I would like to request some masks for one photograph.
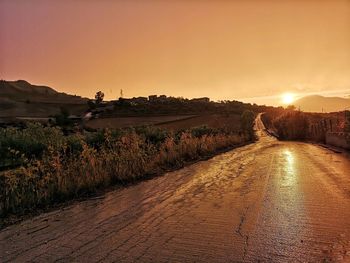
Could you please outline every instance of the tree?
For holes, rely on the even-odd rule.
[[[66,108],[61,107],[60,112],[61,113],[57,114],[54,116],[56,125],[63,127],[68,126],[72,124],[72,122],[69,118],[70,113],[69,112]]]
[[[96,105],[100,105],[103,101],[104,97],[104,93],[102,91],[98,91],[95,96],[95,101]]]
[[[96,108],[96,105],[93,100],[89,100],[88,99],[87,104],[90,110],[92,110]]]
[[[296,107],[293,105],[288,105],[286,108],[286,110],[292,111],[296,110]]]

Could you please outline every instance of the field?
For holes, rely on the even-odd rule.
[[[164,115],[162,116],[149,116],[121,117],[99,118],[90,120],[86,123],[86,127],[96,129],[101,129],[105,128],[114,129],[119,128],[132,127],[150,125],[155,125],[164,123],[177,121],[191,119],[197,115]]]
[[[144,126],[149,125],[153,125],[159,128],[164,129],[171,131],[177,132],[177,131],[190,129],[194,127],[205,126],[218,129],[223,129],[227,131],[236,132],[240,130],[240,115],[236,114],[208,114],[204,115],[179,115],[157,116],[129,117],[124,117],[104,118],[94,119],[86,123],[86,127],[96,129],[100,129],[107,128],[112,129],[130,127]]]
[[[206,126],[212,128],[223,129],[229,131],[235,132],[239,131],[241,127],[240,120],[240,115],[234,114],[227,115],[221,114],[210,114],[206,115],[196,116],[192,118],[183,119],[171,122],[158,124],[155,126],[162,128],[170,130],[175,131],[190,129],[191,127]]]

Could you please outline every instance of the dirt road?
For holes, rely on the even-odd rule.
[[[338,154],[315,145],[295,142],[280,142],[266,135],[263,129],[263,125],[258,118],[257,124],[260,140],[256,143],[229,152],[140,184],[111,192],[102,197],[85,201],[60,210],[45,214],[9,227],[0,232],[0,262],[54,262],[249,262],[314,262],[329,261],[350,262],[350,159],[343,154]]]

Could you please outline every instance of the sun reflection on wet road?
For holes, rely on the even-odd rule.
[[[285,158],[285,164],[283,168],[286,174],[282,177],[285,181],[285,185],[290,185],[295,184],[297,179],[296,177],[295,162],[295,158],[293,154],[293,152],[288,149],[283,150],[283,154]]]

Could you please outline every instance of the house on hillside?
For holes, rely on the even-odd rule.
[[[149,102],[156,102],[157,100],[157,95],[150,95],[148,96]]]
[[[148,103],[148,99],[147,97],[143,97],[139,96],[141,97],[133,97],[131,100],[131,102],[137,104],[137,105],[144,104]]]
[[[154,95],[150,95],[149,98],[149,102],[164,102],[168,101],[169,98],[165,95],[159,95],[161,96]]]
[[[160,102],[164,102],[167,101],[167,96],[165,95],[161,95],[158,97],[158,101]]]
[[[204,97],[200,98],[194,98],[189,101],[193,102],[208,103],[210,102],[210,99],[207,97]]]

